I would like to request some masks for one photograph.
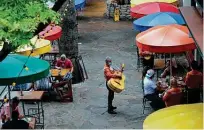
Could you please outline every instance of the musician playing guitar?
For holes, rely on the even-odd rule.
[[[114,98],[114,91],[113,91],[109,88],[107,82],[108,84],[108,81],[112,78],[121,78],[123,70],[123,68],[125,67],[121,66],[121,70],[116,70],[111,67],[112,61],[110,57],[106,57],[104,68],[104,76],[106,80],[106,86],[108,90],[108,113],[111,114],[118,114],[113,110],[117,108],[118,107],[113,107],[112,104],[112,102]]]

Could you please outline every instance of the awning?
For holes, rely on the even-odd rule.
[[[200,52],[202,57],[203,57],[203,29],[202,31],[203,27],[203,20],[201,16],[199,15],[194,7],[181,7],[179,8],[181,13],[181,14],[183,17],[190,31],[195,42],[199,52]]]

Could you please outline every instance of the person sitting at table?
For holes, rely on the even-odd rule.
[[[164,70],[162,74],[161,73],[161,78],[166,78],[167,75],[170,75],[170,60],[168,60],[167,63],[167,65]],[[173,57],[172,62],[172,73],[176,71],[175,70],[177,67],[176,61]]]
[[[197,61],[192,61],[191,64],[191,71],[187,73],[185,78],[185,82],[188,88],[188,99],[189,103],[194,103],[199,102],[200,98],[200,88],[202,88],[203,84],[203,75],[202,73],[198,71],[198,65]]]
[[[145,77],[143,82],[144,84],[144,94],[145,98],[146,98],[150,101],[152,102],[150,104],[154,110],[158,110],[165,107],[165,105],[163,101],[158,95],[156,91],[157,90],[157,86],[155,82],[153,81],[154,75],[154,70],[150,69],[151,70],[148,70]]]
[[[180,104],[181,102],[182,96],[182,92],[180,88],[179,88],[177,84],[177,81],[174,77],[172,80],[171,78],[171,88],[169,89],[164,93],[163,100],[165,102],[166,106],[167,107]]]
[[[72,74],[73,70],[73,65],[71,60],[65,57],[67,56],[64,54],[62,54],[60,58],[60,59],[57,60],[55,68],[60,69],[71,69],[70,71]]]
[[[1,109],[1,119],[4,120],[10,120],[10,116],[11,118],[10,114],[11,115],[10,113],[10,109],[9,102],[6,102]],[[20,113],[19,106],[18,106],[20,101],[18,97],[14,97],[12,100],[12,110],[18,112],[19,113],[19,117],[20,119],[23,118],[23,115],[20,115]]]
[[[13,111],[12,114],[12,120],[11,121],[7,121],[7,122],[3,124],[1,129],[29,129],[30,127],[29,128],[29,123],[23,120],[19,120],[18,117],[19,117],[19,113],[17,111]]]

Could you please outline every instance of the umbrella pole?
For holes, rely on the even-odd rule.
[[[170,80],[170,85],[171,87],[171,82],[172,70],[172,56],[170,52],[170,75],[169,82]]]
[[[11,99],[10,86],[8,84],[8,89],[9,101],[10,113],[10,119],[12,116],[12,103]]]

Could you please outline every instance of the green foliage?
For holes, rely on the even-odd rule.
[[[8,41],[13,45],[11,46],[15,49],[19,46],[25,44],[29,44],[30,40],[33,36],[34,32],[39,24],[40,23],[46,23],[49,21],[53,22],[57,24],[59,21],[59,14],[49,9],[45,3],[48,0],[0,0],[0,42],[4,37],[4,39],[8,39]]]

